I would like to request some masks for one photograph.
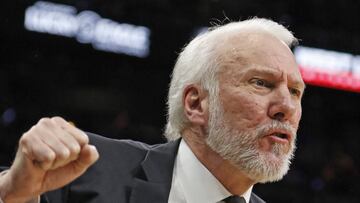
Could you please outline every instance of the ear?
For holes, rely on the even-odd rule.
[[[208,93],[202,89],[202,88],[197,85],[190,85],[185,88],[183,97],[184,111],[185,115],[192,124],[204,126],[205,125],[207,125],[208,117]]]

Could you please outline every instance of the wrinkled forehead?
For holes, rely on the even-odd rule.
[[[221,35],[215,37],[217,43],[215,43],[215,48],[216,54],[220,56],[220,58],[225,59],[233,60],[234,58],[242,59],[240,58],[248,59],[257,56],[269,56],[275,54],[280,54],[280,49],[282,52],[282,54],[289,56],[288,54],[292,55],[291,51],[287,45],[272,35],[264,32],[246,31],[238,33],[229,33],[219,36]]]
[[[235,66],[239,68],[254,65],[261,67],[266,67],[278,69],[282,71],[297,75],[301,77],[295,58],[289,47],[284,43],[275,37],[267,33],[259,32],[245,32],[243,33],[231,34],[222,37],[222,42],[216,45],[216,52],[218,59],[218,64],[223,67]],[[219,69],[220,72],[224,70]]]

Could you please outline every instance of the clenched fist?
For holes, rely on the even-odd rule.
[[[16,202],[25,202],[30,199],[34,198],[47,191],[56,189],[65,185],[78,177],[85,172],[87,168],[93,164],[98,159],[99,155],[95,147],[89,144],[88,138],[86,134],[59,117],[43,118],[34,126],[22,136],[19,142],[19,147],[13,164],[9,170],[4,176],[0,177],[0,196],[5,203]]]

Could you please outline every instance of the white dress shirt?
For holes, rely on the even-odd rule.
[[[232,195],[208,170],[196,157],[184,140],[181,140],[174,166],[172,183],[170,191],[169,199],[168,203],[216,203],[220,202],[227,197]],[[242,196],[246,201],[246,203],[249,203],[250,198],[252,190],[251,186]]]

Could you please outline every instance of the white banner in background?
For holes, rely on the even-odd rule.
[[[303,78],[305,82],[310,84],[346,90],[360,92],[360,56],[356,56],[349,53],[340,52],[301,46],[299,46],[294,49],[294,54],[299,65]]]
[[[63,36],[76,38],[79,43],[91,43],[94,48],[100,50],[126,54],[139,57],[145,57],[149,55],[150,39],[150,29],[144,26],[140,26],[124,23],[119,23],[109,19],[102,18],[95,12],[87,10],[77,13],[76,7],[43,1],[39,1],[26,9],[24,26],[27,30]]]

